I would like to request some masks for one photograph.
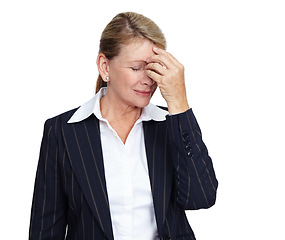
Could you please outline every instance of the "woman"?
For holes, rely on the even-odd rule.
[[[202,140],[200,129],[187,101],[184,80],[184,68],[171,54],[165,51],[166,41],[160,29],[149,19],[139,14],[129,12],[119,14],[108,24],[102,34],[97,62],[99,73],[95,97],[80,107],[46,121],[35,185],[30,227],[30,239],[144,239],[195,239],[185,214],[186,209],[210,208],[216,201],[217,182],[210,157]],[[158,87],[169,108],[160,108],[149,103],[157,87]]]

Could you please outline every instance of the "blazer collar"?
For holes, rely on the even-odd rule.
[[[102,150],[100,138],[99,121],[94,115],[92,115],[83,121],[73,124],[64,124],[62,131],[64,140],[69,158],[75,175],[81,187],[81,189],[90,208],[105,234],[107,239],[112,240],[114,239],[112,229],[111,218],[107,193],[104,171]]]
[[[163,226],[165,221],[169,204],[171,197],[173,174],[172,167],[173,169],[172,163],[169,159],[170,151],[167,139],[168,139],[168,131],[165,131],[165,123],[152,121],[144,122],[143,123],[145,139],[145,144],[148,164],[149,174],[152,192],[157,225],[159,235],[162,235]]]

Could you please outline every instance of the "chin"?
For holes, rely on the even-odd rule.
[[[147,106],[150,102],[150,99],[143,101],[137,101],[139,102],[134,101],[133,103],[135,103],[135,106],[139,108],[143,108]]]

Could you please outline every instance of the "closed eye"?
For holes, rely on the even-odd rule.
[[[134,71],[138,71],[141,70],[141,67],[132,67],[130,68]]]

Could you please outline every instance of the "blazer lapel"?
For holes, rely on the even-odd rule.
[[[73,170],[82,189],[82,191],[93,213],[108,239],[112,240],[113,236],[110,211],[109,207],[104,170],[103,158],[100,138],[99,121],[93,114],[88,118],[78,123],[66,124],[63,127],[63,135],[69,157]]]
[[[172,178],[173,174],[171,163],[168,159],[169,152],[167,147],[168,139],[167,132],[165,128],[165,123],[152,121],[143,122],[143,123],[146,151],[148,163],[149,173],[152,191],[155,211],[158,230],[159,234],[162,234],[163,225],[165,220],[171,193],[172,185]]]

